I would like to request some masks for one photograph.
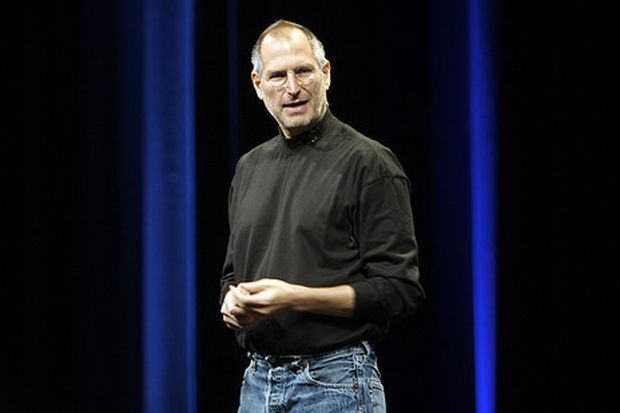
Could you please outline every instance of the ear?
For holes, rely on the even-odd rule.
[[[253,71],[251,74],[251,80],[258,98],[261,100],[263,99],[263,93],[261,87],[261,76],[257,73]]]
[[[330,89],[331,81],[331,63],[327,60],[322,69],[322,71],[324,75],[323,82],[326,90]]]

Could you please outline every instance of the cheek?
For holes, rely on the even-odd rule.
[[[276,107],[279,101],[277,95],[273,93],[264,93],[263,98],[263,100],[267,106],[272,107]]]
[[[313,98],[315,102],[315,105],[321,105],[322,103],[326,98],[326,94],[327,88],[322,84],[318,84],[312,91]]]
[[[264,96],[263,101],[264,106],[271,115],[276,118],[279,118],[281,113],[281,107],[274,96]]]

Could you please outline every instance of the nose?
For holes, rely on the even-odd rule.
[[[286,92],[292,95],[297,95],[300,91],[300,86],[297,80],[295,73],[291,72],[288,72],[287,75],[285,87],[286,87]]]

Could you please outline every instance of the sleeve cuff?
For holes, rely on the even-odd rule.
[[[359,320],[373,320],[382,318],[383,311],[383,307],[380,301],[380,296],[375,287],[370,282],[362,281],[351,285],[355,292],[355,306],[352,318]]]
[[[223,284],[221,288],[219,302],[220,306],[222,305],[226,294],[228,292],[229,286],[234,285],[236,285],[232,282],[227,282]]]

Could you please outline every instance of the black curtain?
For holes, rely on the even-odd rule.
[[[20,2],[12,12],[4,14],[11,53],[3,57],[3,80],[8,90],[5,102],[10,110],[2,128],[3,156],[6,160],[9,191],[3,197],[3,205],[8,206],[6,239],[9,245],[2,277],[2,292],[8,304],[5,311],[10,327],[2,335],[11,350],[3,353],[7,368],[3,367],[2,410],[8,412],[141,411],[141,325],[140,191],[139,186],[140,160],[122,126],[117,9],[114,2],[99,1],[79,2]]]
[[[544,4],[505,2],[501,22],[499,206],[498,343],[498,412],[542,411],[575,412],[612,412],[618,404],[618,396],[607,379],[619,367],[614,354],[618,344],[618,312],[614,296],[618,288],[616,244],[617,222],[614,195],[617,180],[615,155],[610,138],[617,136],[616,111],[609,103],[617,94],[617,65],[610,55],[617,46],[617,31],[612,24],[607,10],[584,4],[551,2]]]

